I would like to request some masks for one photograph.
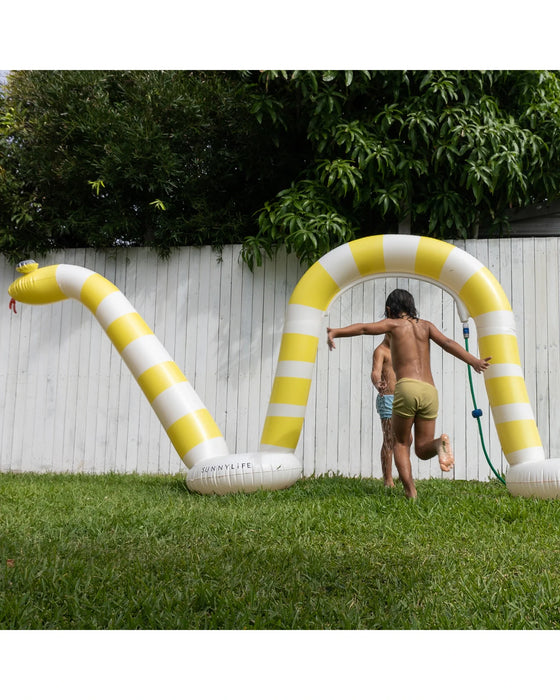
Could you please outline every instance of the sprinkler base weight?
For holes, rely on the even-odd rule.
[[[302,466],[293,453],[264,452],[238,454],[204,460],[198,463],[189,470],[186,477],[189,490],[202,494],[222,494],[239,492],[248,493],[260,490],[279,490],[293,485],[302,475],[303,471]]]
[[[508,490],[512,495],[532,498],[549,499],[558,498],[560,491],[560,459],[556,458],[510,465],[506,475],[506,482]]]

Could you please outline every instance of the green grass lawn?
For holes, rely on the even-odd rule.
[[[0,474],[0,629],[480,629],[560,629],[560,502],[513,498],[501,484],[442,480],[418,481],[419,502],[407,502],[399,484],[393,493],[386,493],[381,481],[335,477],[302,480],[286,491],[202,497],[187,490],[182,476]]]

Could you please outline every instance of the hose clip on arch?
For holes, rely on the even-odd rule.
[[[498,473],[492,464],[486,448],[480,419],[483,414],[482,409],[478,408],[474,391],[474,387],[472,377],[472,370],[470,365],[467,365],[471,395],[474,408],[471,415],[477,420],[481,443],[486,460],[490,468],[499,481],[505,485],[506,483],[505,479]],[[468,323],[463,323],[463,335],[467,352],[469,351],[469,337],[470,333]]]

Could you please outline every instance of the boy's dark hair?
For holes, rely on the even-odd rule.
[[[408,316],[414,319],[418,319],[418,315],[413,297],[407,290],[399,289],[394,289],[389,295],[386,300],[386,308],[385,315],[389,318],[398,318],[404,313]]]

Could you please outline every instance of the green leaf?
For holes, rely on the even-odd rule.
[[[88,183],[97,196],[99,196],[101,188],[105,188],[105,184],[104,184],[103,180],[99,179],[95,180],[88,180]]]

